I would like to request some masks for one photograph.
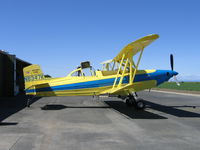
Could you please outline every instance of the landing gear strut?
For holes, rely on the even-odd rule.
[[[144,109],[145,107],[145,102],[144,104],[143,99],[139,98],[138,99],[137,93],[132,94],[134,95],[131,94],[126,97],[125,102],[127,105],[128,106],[133,106],[137,109]]]
[[[27,102],[26,106],[29,107],[30,107],[31,103],[34,98],[34,96],[28,96]]]

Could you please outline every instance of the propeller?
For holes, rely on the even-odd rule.
[[[170,62],[172,72],[174,69],[174,63],[173,56],[174,55],[170,54]]]
[[[178,87],[179,85],[180,87],[180,84],[177,78],[175,77],[177,76],[173,76],[174,79]]]
[[[171,70],[174,71],[174,63],[173,54],[170,54],[170,60]],[[180,84],[176,77],[176,75],[173,75],[173,77],[178,87],[179,85],[180,87]]]

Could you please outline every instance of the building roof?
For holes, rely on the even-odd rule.
[[[13,54],[9,54],[7,51],[3,50],[0,49],[0,54],[7,55],[12,55],[17,56]],[[32,64],[28,62],[17,57],[16,56],[16,60],[30,65]]]

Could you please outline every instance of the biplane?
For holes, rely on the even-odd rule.
[[[175,77],[178,73],[173,70],[173,55],[170,56],[171,64],[171,70],[139,70],[138,67],[145,47],[157,39],[160,36],[156,34],[152,34],[144,37],[133,42],[124,47],[117,56],[110,60],[102,62],[102,70],[96,70],[91,66],[89,61],[86,62],[82,62],[80,66],[70,73],[65,77],[57,78],[45,77],[39,65],[31,65],[23,69],[24,75],[25,85],[25,89],[26,95],[47,96],[82,96],[87,95],[98,96],[100,95],[117,96],[125,101],[128,106],[134,106],[139,109],[143,109],[145,105],[142,99],[138,98],[136,92],[155,87],[170,79],[171,77]],[[137,58],[133,57],[137,55]]]

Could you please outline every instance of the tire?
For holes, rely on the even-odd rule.
[[[127,106],[131,107],[132,105],[133,107],[134,103],[131,99],[127,98],[125,101]]]
[[[142,100],[138,100],[136,103],[136,108],[140,110],[144,109],[145,108],[145,104]]]

